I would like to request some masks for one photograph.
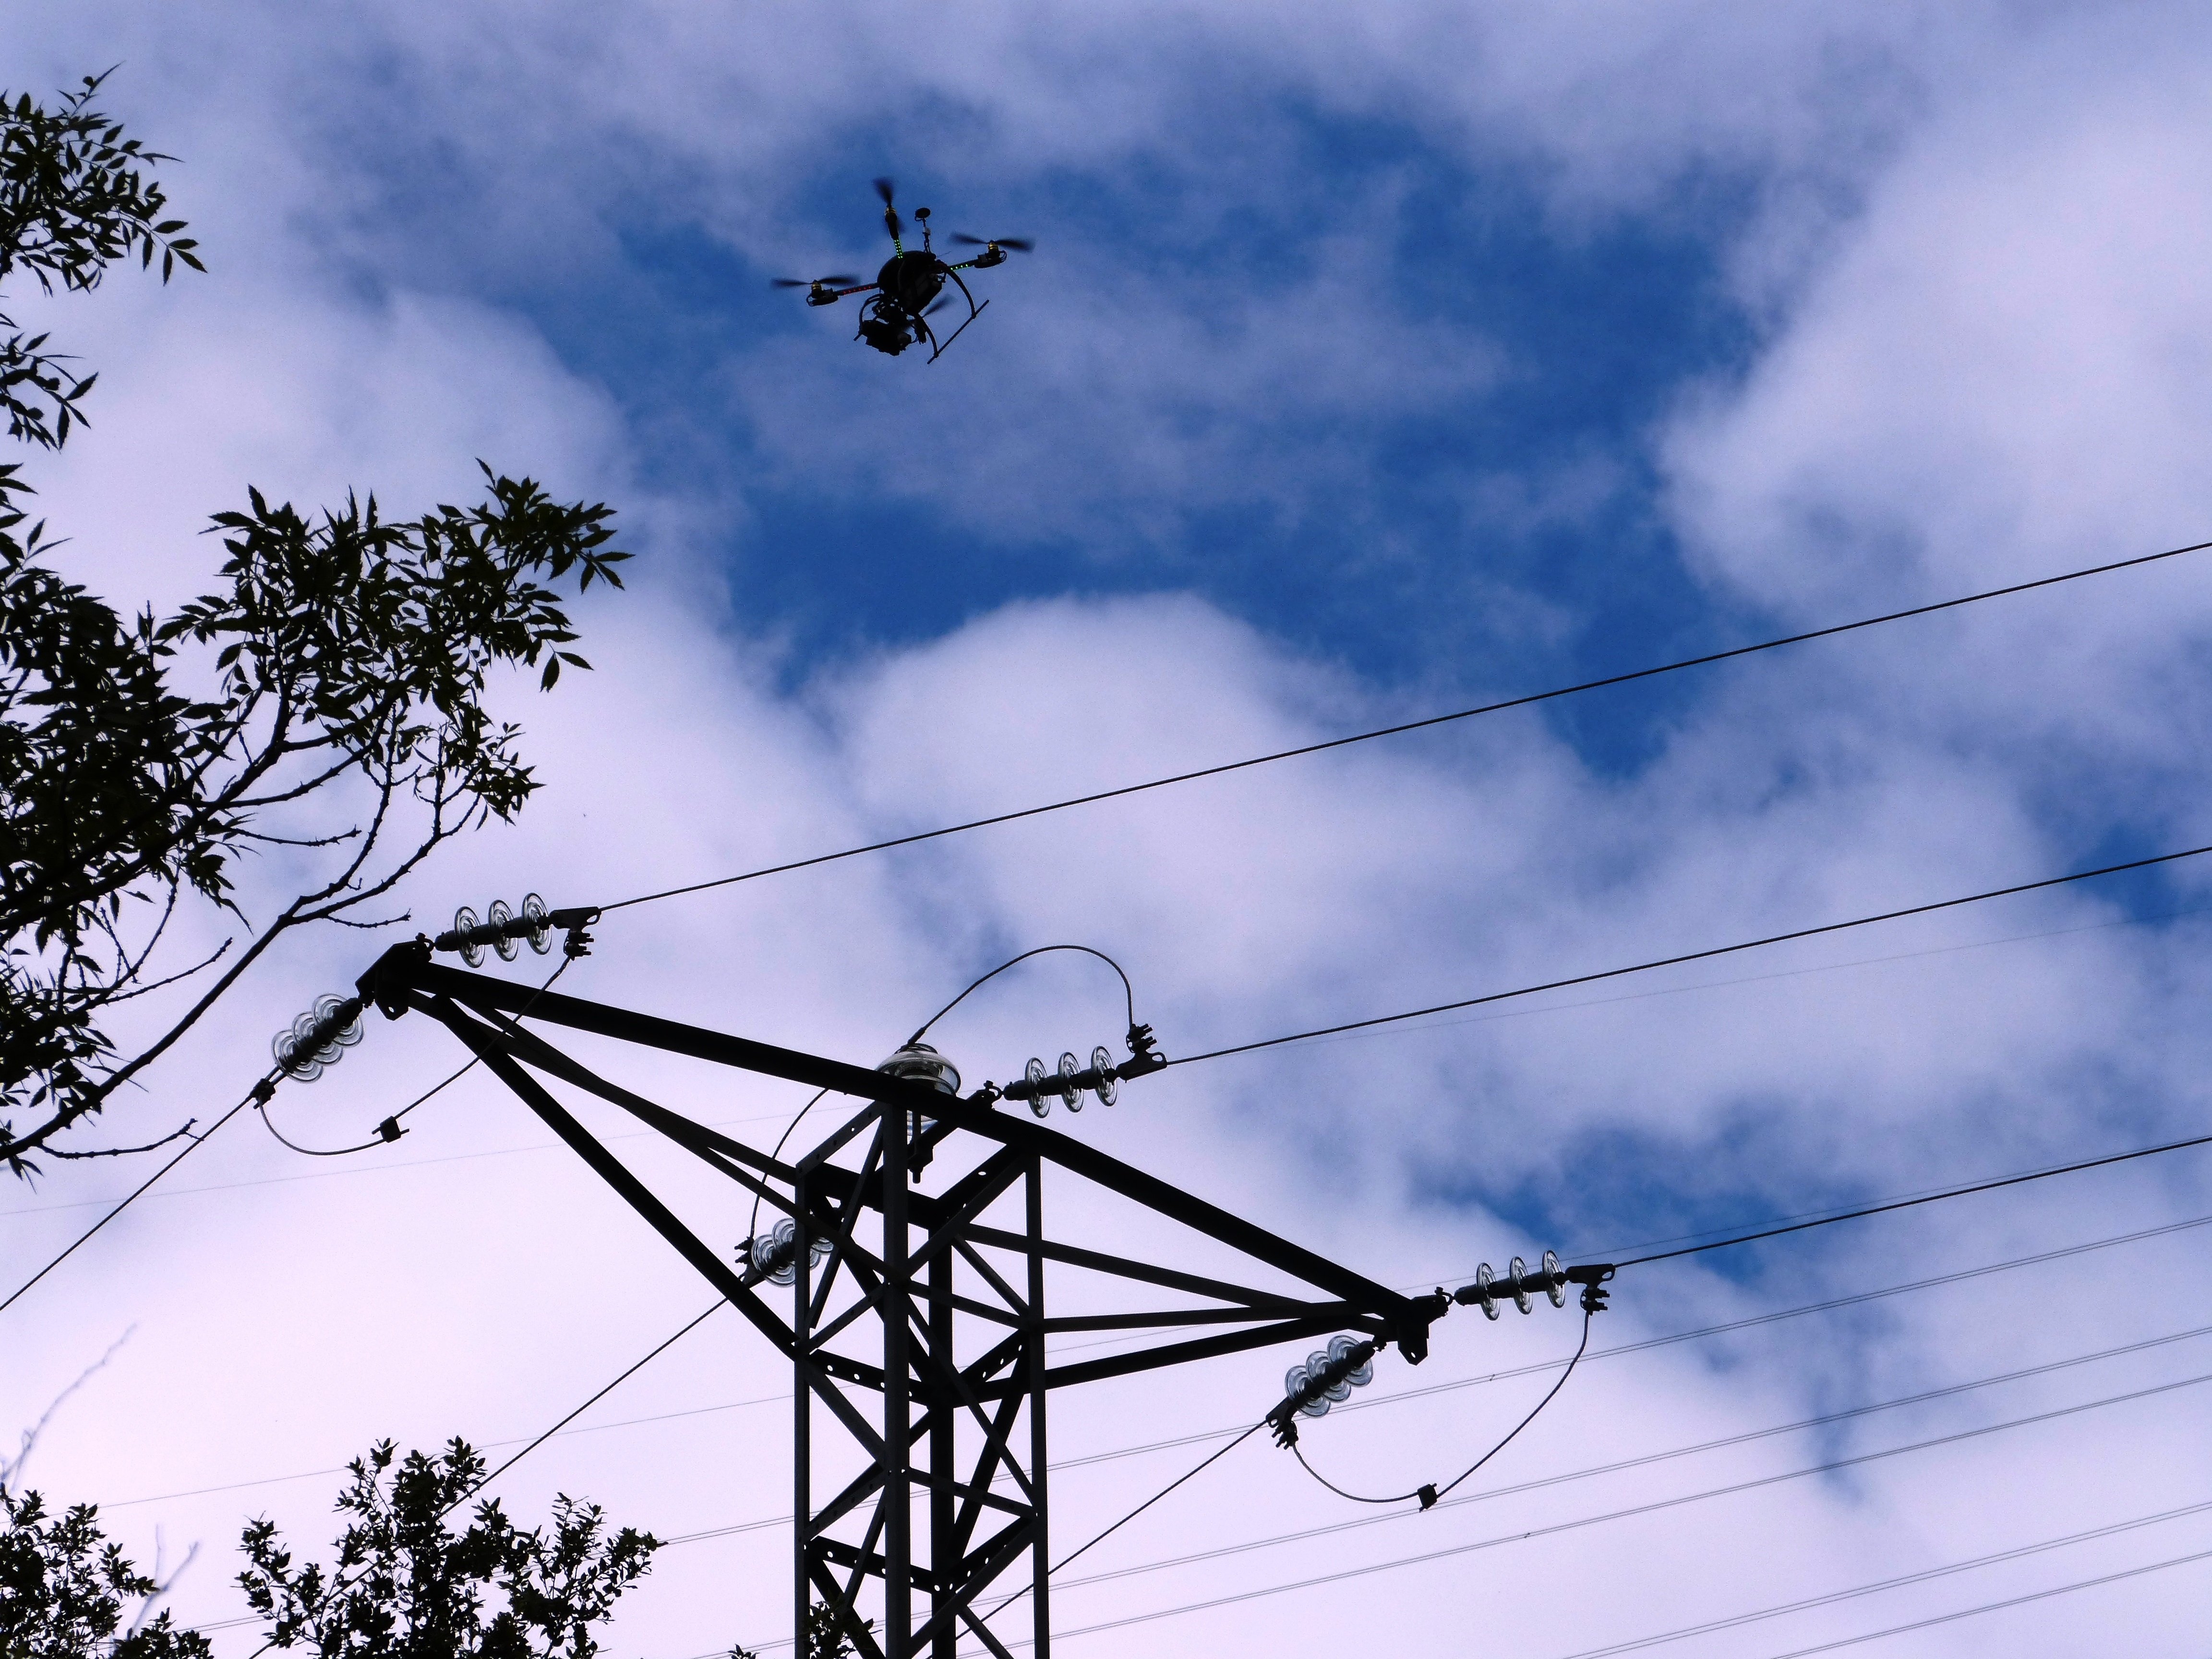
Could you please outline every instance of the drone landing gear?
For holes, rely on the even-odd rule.
[[[987,300],[980,306],[974,307],[969,318],[963,320],[952,334],[940,343],[934,343],[934,349],[928,362],[933,362],[980,314],[981,310],[987,308],[990,301]]]

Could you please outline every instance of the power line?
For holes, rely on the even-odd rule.
[[[281,1065],[264,1073],[243,1098],[201,1135],[191,1138],[190,1143],[109,1212],[0,1304],[1,1313],[121,1213],[248,1105],[263,1108],[273,1096],[277,1079],[286,1074]],[[394,1123],[428,1100],[477,1064],[473,1059],[386,1120]],[[564,959],[517,1013],[517,1019],[526,1014],[532,1003],[566,970],[569,959]],[[368,1146],[385,1143],[381,1139],[345,1151],[366,1150]]]
[[[1437,1509],[1456,1508],[1744,1445],[2038,1376],[2212,1334],[2212,1327],[2198,1328],[1887,1400],[1864,1403],[1820,1415],[1492,1487],[1440,1503]],[[1403,1510],[1319,1525],[1112,1570],[1071,1583],[1070,1589],[1267,1549],[1410,1518],[1425,1511]]]
[[[1227,1455],[1267,1424],[1264,1418],[1243,1429],[1191,1468],[1127,1511],[1047,1571],[1048,1579]],[[1025,1584],[982,1615],[986,1623],[1016,1601],[1030,1594],[1033,1585]]]
[[[1810,1429],[2200,1338],[2212,1334],[2210,1324],[1758,1430],[1448,1499],[1438,1507],[1454,1507]],[[2212,1223],[2211,1216],[2045,1252],[1928,1279],[1597,1350],[1589,1359],[1619,1356],[1875,1299],[1942,1285]],[[1462,1378],[1340,1406],[1337,1413],[1390,1406],[1553,1369],[1561,1362],[1553,1360]],[[1057,1462],[1056,1471],[1213,1441],[1249,1431],[1243,1425],[1127,1446]],[[1338,1522],[1163,1564],[1170,1565],[1395,1520],[1419,1511],[1402,1512]],[[702,1541],[790,1524],[793,1516],[786,1514],[672,1536],[662,1542],[671,1545]]]
[[[789,1401],[790,1395],[787,1393],[662,1413],[574,1429],[556,1428],[555,1437],[596,1433]],[[137,1506],[346,1473],[344,1465],[279,1475],[119,1501],[104,1501],[99,1505],[103,1510]],[[523,1443],[532,1437],[519,1437],[476,1443],[477,1449],[488,1451]]]
[[[1577,1652],[1565,1659],[1614,1659],[1615,1656],[1644,1650],[1692,1637],[1711,1634],[1893,1589],[1919,1584],[1986,1566],[2023,1559],[2081,1543],[2114,1536],[2212,1510],[2212,1501],[2197,1503],[2040,1541],[1761,1609]]]
[[[598,908],[605,912],[696,893],[1170,787],[1656,677],[2166,560],[2212,547],[2208,541],[2122,560],[1565,686],[1092,793],[628,898]]]
[[[1704,1454],[1940,1400],[2212,1335],[2209,1324],[2005,1372],[1709,1440],[1537,1478],[1440,1501],[1437,1508],[1454,1508]],[[1096,1583],[1401,1520],[1423,1511],[1401,1511],[1339,1522],[1116,1571],[1079,1582]],[[665,1538],[664,1546],[686,1544],[788,1525],[793,1517],[787,1514]],[[1072,1462],[1091,1462],[1214,1439],[1232,1429],[1124,1449]],[[1367,1403],[1376,1406],[1395,1405],[1439,1389],[1386,1396]],[[1453,1389],[1493,1379],[1476,1378],[1441,1386]]]
[[[629,1378],[727,1304],[720,1298],[550,1427],[536,1437],[443,1507],[435,1518],[441,1521],[459,1506],[481,1494],[490,1484]],[[215,1630],[261,1621],[258,1614],[200,1626],[202,1630]],[[356,1581],[344,1579],[331,1585],[325,1596],[335,1596]],[[253,1659],[276,1644],[273,1636],[254,1652]]]
[[[1729,1248],[1881,1214],[2211,1144],[2212,1133],[1874,1205],[1839,1213],[1633,1258],[1614,1264],[1620,1267],[1645,1265]]]
[[[1442,1021],[1423,1030],[1446,1030],[1473,1024],[1531,1018],[1635,1001],[1695,994],[1715,990],[1845,971],[1856,968],[1927,959],[1933,957],[1984,950],[2012,943],[2037,941],[2116,928],[2138,927],[2205,914],[2212,907],[2196,906],[2166,911],[2112,918],[2100,921],[1887,954],[1651,989],[1470,1017],[1467,1019]],[[1335,1040],[1347,1042],[1362,1040],[1367,1036],[1389,1034],[1352,1031]]]
[[[1945,1285],[2212,1224],[2210,1214],[1906,1282],[1597,1349],[1587,1355],[1589,1360],[1623,1356]],[[1565,1357],[1442,1382],[1346,1403],[1334,1408],[1338,1414],[1389,1406],[1553,1370]],[[1214,1441],[1240,1431],[1242,1425],[1227,1426],[1056,1461],[1054,1469],[1066,1470]],[[119,1509],[342,1473],[342,1468],[317,1469],[125,1500],[102,1500],[101,1508]],[[565,1431],[571,1434],[599,1432],[789,1400],[787,1392]],[[684,1544],[790,1523],[791,1516],[784,1515],[683,1534],[663,1541]],[[2087,1357],[2099,1358],[2212,1331],[2209,1327]],[[562,1420],[565,1425],[611,1390],[611,1384]],[[523,1443],[518,1438],[483,1443],[485,1449]],[[624,1373],[619,1382],[641,1368],[642,1361]],[[647,1359],[665,1349],[665,1341]]]
[[[2136,1578],[2181,1565],[2212,1559],[2212,1549],[2194,1553],[1931,1617],[1885,1629],[1792,1650],[1773,1659],[1806,1659],[1810,1656],[1945,1624],[1988,1613],[2036,1602],[2089,1589]]]
[[[1559,1535],[1620,1520],[1629,1519],[1948,1446],[2211,1383],[2212,1372],[1869,1452],[1855,1455],[1691,1492],[1428,1551],[1054,1632],[1063,1639],[1210,1610],[1512,1544]],[[1269,1545],[1273,1540],[1224,1547],[1072,1580],[1061,1588],[1071,1589],[1103,1583],[1162,1567],[1186,1565]],[[1418,1511],[1399,1511],[1389,1516],[1368,1517],[1283,1538],[1282,1541],[1409,1516]],[[786,1638],[757,1644],[763,1650],[790,1646]],[[1472,1503],[1492,1494],[1477,1494],[1454,1503]],[[1025,1641],[1007,1640],[1008,1648],[1029,1645]]]
[[[187,1188],[169,1188],[158,1196],[168,1198],[246,1189],[264,1186],[338,1178],[371,1172],[386,1173],[464,1161],[565,1150],[556,1139],[542,1143],[416,1158],[399,1159],[364,1168],[359,1166],[245,1181],[214,1183]],[[22,1216],[55,1214],[74,1208],[96,1207],[103,1200],[85,1200],[0,1210],[0,1220]],[[710,1128],[787,1121],[790,1113],[780,1112],[739,1118],[702,1121]],[[605,1134],[602,1139],[614,1141],[646,1138],[654,1132],[641,1130]]]
[[[2196,1376],[1917,1442],[1613,1510],[1241,1592],[1055,1632],[1066,1638],[1200,1612],[1455,1557],[1507,1544],[1549,1537],[1617,1520],[1626,1519],[1952,1444],[2212,1382],[2212,1372]],[[1126,1575],[1124,1571],[1073,1582],[1066,1589]],[[1800,1659],[1792,1654],[1778,1659]]]
[[[1558,1378],[1534,1407],[1516,1425],[1460,1474],[1441,1486],[1427,1483],[1406,1492],[1386,1497],[1361,1496],[1345,1491],[1315,1469],[1300,1448],[1294,1432],[1285,1443],[1306,1473],[1337,1496],[1361,1504],[1393,1505],[1419,1498],[1422,1510],[1431,1510],[1501,1452],[1549,1406],[1563,1389],[1587,1352],[1594,1313],[1602,1305],[1584,1302],[1585,1319],[1579,1344]]]
[[[1636,994],[1632,997],[1553,1005],[1539,1010],[1516,1011],[1497,1018],[1603,1006],[1614,1001],[1675,995],[1896,962],[2109,929],[2206,914],[2209,907],[2194,907],[2152,915],[2124,917],[2088,924],[1879,957]],[[445,1163],[561,1150],[560,1142],[551,1141],[529,1146],[382,1163],[374,1167],[382,1172],[432,1166]],[[362,1173],[357,1168],[167,1189],[161,1196],[174,1197],[243,1189],[264,1185],[291,1183]],[[73,1208],[94,1207],[103,1200],[86,1200],[0,1210],[0,1220],[20,1216],[57,1213]],[[775,1113],[742,1118],[706,1121],[710,1127],[790,1120],[790,1113]],[[639,1131],[602,1137],[607,1139],[641,1139],[653,1132]],[[1617,1250],[1577,1253],[1595,1259],[1618,1254]],[[1698,1237],[1701,1232],[1675,1237]],[[1454,1021],[1435,1029],[1449,1029]]]
[[[477,1483],[466,1496],[471,1498],[489,1486],[493,1481],[584,1413],[727,1304],[720,1298],[544,1431],[540,1433]],[[458,1498],[441,1513],[448,1513],[465,1498]]]
[[[1168,1060],[1168,1066],[1187,1065],[1502,1001],[1865,927],[2173,862],[2212,853],[2210,844],[1839,921],[1785,932],[1757,939],[1423,1007],[1243,1043]]]
[[[253,1088],[203,1133],[191,1138],[188,1144],[89,1228],[41,1267],[0,1304],[2,1313],[132,1205],[137,1200],[243,1110],[274,1087],[275,1068],[258,1080]]]

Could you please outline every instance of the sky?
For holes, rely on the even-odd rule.
[[[592,674],[500,689],[545,784],[519,823],[455,845],[408,890],[414,927],[498,897],[591,904],[2212,537],[2208,21],[2182,5],[1518,3],[674,6],[374,0],[342,11],[88,3],[10,11],[4,84],[40,96],[113,64],[104,102],[155,147],[210,270],[11,307],[101,372],[87,431],[27,467],[71,574],[131,610],[200,592],[218,561],[203,527],[254,487],[307,507],[373,489],[389,512],[471,498],[477,460],[617,509],[630,586],[577,607]],[[866,1064],[997,963],[1050,943],[1110,952],[1171,1056],[1665,957],[2206,842],[2212,571],[2200,555],[1626,687],[610,915],[564,991]],[[1622,1273],[1576,1376],[1449,1509],[1350,1505],[1256,1437],[1084,1559],[1053,1604],[1066,1652],[1324,1654],[1349,1644],[1571,1659],[1782,1607],[1674,1648],[1759,1659],[1852,1644],[1896,1655],[2202,1655],[2212,1524],[2206,1468],[2205,1158],[2189,1152]],[[2195,1134],[2205,1121],[2208,869],[2189,863],[1146,1078],[1068,1131],[1390,1285],[1453,1285],[1515,1255],[1589,1258]],[[495,1083],[471,1075],[414,1114],[398,1146],[307,1159],[241,1117],[0,1319],[0,1446],[41,1425],[15,1481],[88,1502],[141,1559],[182,1569],[169,1603],[238,1659],[259,1642],[232,1580],[240,1527],[265,1515],[301,1553],[328,1549],[339,1468],[377,1439],[514,1447],[557,1420],[708,1305],[713,1294]],[[568,1492],[672,1542],[618,1612],[611,1653],[684,1659],[788,1638],[788,1372],[726,1312],[625,1382],[493,1489],[526,1521]],[[1542,1397],[1580,1328],[1543,1305],[1492,1324],[1463,1309],[1300,1443],[1351,1491],[1401,1491],[1473,1462]],[[1194,1463],[1220,1432],[1264,1412],[1297,1352],[1267,1351],[1055,1397],[1054,1535],[1083,1539]],[[975,283],[990,309],[939,362],[878,356],[771,279],[874,268],[879,174],[945,228],[1036,241]],[[368,965],[382,938],[325,933],[288,942],[109,1121],[118,1136],[219,1114],[265,1066],[270,1035]],[[1003,975],[937,1031],[971,1083],[1121,1037],[1119,983],[1089,957],[1060,953]],[[387,1024],[270,1115],[301,1146],[346,1147],[459,1064],[448,1038],[418,1019]],[[12,1287],[143,1177],[125,1161],[70,1165],[0,1197],[0,1252]],[[772,1140],[805,1099],[789,1085],[594,1048],[623,1079],[731,1133]],[[746,1218],[647,1139],[614,1142],[720,1244]],[[1184,1250],[1070,1185],[1051,1194],[1073,1237]],[[298,870],[272,860],[247,891],[273,903]]]

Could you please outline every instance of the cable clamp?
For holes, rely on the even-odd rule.
[[[259,1105],[265,1106],[272,1100],[276,1091],[276,1085],[273,1078],[264,1077],[256,1082],[251,1092],[251,1097]]]
[[[1416,1496],[1419,1498],[1419,1510],[1425,1511],[1434,1507],[1438,1500],[1437,1489],[1432,1482],[1418,1487]]]
[[[386,1144],[396,1143],[405,1132],[399,1127],[396,1115],[388,1117],[378,1125],[376,1132],[380,1139]]]
[[[1121,1079],[1126,1079],[1146,1075],[1165,1067],[1169,1062],[1165,1057],[1158,1052],[1152,1029],[1149,1024],[1132,1023],[1126,1037],[1132,1056],[1114,1068]]]
[[[599,921],[602,912],[596,907],[578,907],[550,913],[548,919],[551,925],[564,930],[563,953],[565,958],[572,961],[589,954],[592,939],[585,928]]]
[[[1615,1276],[1617,1270],[1613,1264],[1606,1263],[1584,1266],[1566,1269],[1564,1277],[1565,1282],[1580,1285],[1583,1288],[1578,1304],[1588,1316],[1607,1310],[1607,1293],[1601,1286]]]

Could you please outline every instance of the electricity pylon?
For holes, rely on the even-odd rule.
[[[794,1627],[803,1650],[813,1607],[823,1604],[865,1659],[952,1659],[963,1632],[1011,1659],[979,1605],[1025,1560],[1036,1659],[1049,1657],[1047,1400],[1052,1390],[1331,1333],[1352,1331],[1419,1364],[1446,1297],[1402,1296],[1000,1103],[1000,1090],[958,1097],[957,1073],[911,1048],[875,1070],[442,966],[422,939],[391,950],[359,982],[360,996],[392,1018],[419,1011],[446,1026],[793,1364]],[[600,1077],[519,1023],[527,1019],[839,1092],[862,1104],[819,1145],[782,1162]],[[734,1261],[689,1228],[554,1097],[552,1081],[610,1102],[702,1160],[785,1222],[745,1239]],[[1267,1289],[1065,1242],[1048,1233],[1042,1176],[1048,1164],[1291,1281],[1296,1290]],[[1127,1334],[1139,1346],[1054,1364],[1049,1340],[1069,1333]],[[1027,1086],[1075,1103],[1074,1082],[1114,1083],[1096,1056],[1091,1072]],[[1137,1027],[1122,1077],[1160,1066]],[[869,1580],[880,1581],[880,1635],[868,1630],[859,1605]],[[817,1504],[817,1466],[846,1471],[842,1485]],[[763,1283],[791,1287],[788,1317],[763,1297]],[[1047,1264],[1056,1303],[1074,1298],[1079,1311],[1047,1312]],[[933,1164],[935,1194],[914,1185]]]

